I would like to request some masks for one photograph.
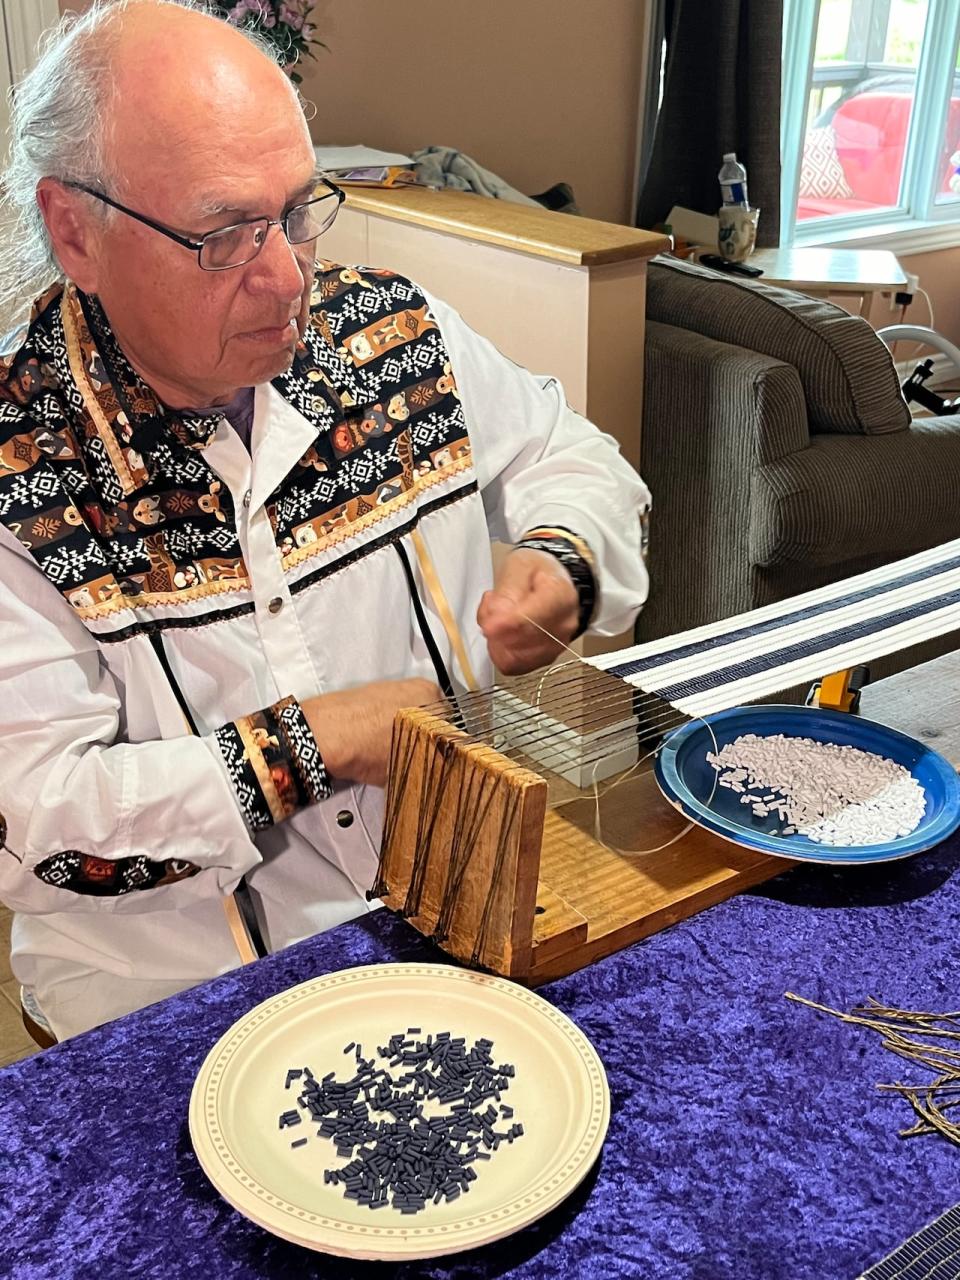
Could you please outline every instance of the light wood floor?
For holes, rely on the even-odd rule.
[[[0,1069],[37,1051],[37,1047],[24,1029],[20,1014],[19,985],[14,979],[9,964],[10,938],[12,914],[0,904]]]

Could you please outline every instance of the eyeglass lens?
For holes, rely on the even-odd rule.
[[[258,255],[266,239],[270,223],[265,220],[245,223],[207,234],[204,238],[199,258],[201,267],[206,270],[220,270],[245,264]],[[288,241],[295,245],[313,241],[333,224],[339,207],[339,201],[334,193],[298,206],[290,210],[282,222]]]

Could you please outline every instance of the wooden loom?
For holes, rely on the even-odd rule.
[[[817,679],[820,704],[852,710],[858,696],[849,677],[854,666],[960,630],[960,539],[844,581],[658,642],[585,663],[574,661],[499,688],[466,694],[454,710],[405,710],[396,718],[378,879],[371,892],[462,961],[533,984],[561,976],[781,873],[793,862],[730,843],[680,817],[658,790],[649,758],[667,732],[692,717],[773,695],[779,690]],[[925,736],[899,706],[893,725]],[[886,720],[880,693],[871,689],[870,710]],[[434,581],[431,592],[442,616],[450,612]],[[960,739],[952,739],[947,758],[960,763]],[[420,563],[427,583],[437,577],[424,555]],[[779,655],[752,671],[757,654]]]
[[[671,729],[688,718],[660,698],[645,696],[613,675],[573,663],[543,676],[461,700],[459,726],[426,709],[401,711],[394,732],[386,818],[376,895],[460,960],[532,984],[566,974],[784,871],[789,862],[730,844],[695,826],[678,842],[645,854],[676,836],[686,823],[658,792],[649,760],[636,764]],[[595,765],[601,801],[603,844],[592,835],[598,808],[592,781]],[[609,846],[641,851],[634,857]]]

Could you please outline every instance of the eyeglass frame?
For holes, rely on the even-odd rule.
[[[138,221],[197,254],[199,269],[211,272],[225,271],[246,265],[257,257],[263,248],[271,227],[281,226],[288,244],[306,244],[328,230],[346,197],[345,191],[325,177],[318,177],[316,187],[323,185],[329,189],[327,194],[304,201],[294,206],[278,219],[258,218],[247,219],[204,233],[195,239],[181,235],[170,228],[117,202],[105,194],[83,184],[65,180],[62,185],[82,192],[97,199],[112,208]],[[245,226],[266,223],[264,238],[254,254],[240,263],[233,263],[220,267],[204,267],[199,260],[207,238]],[[334,195],[338,201],[331,222],[316,236],[300,242],[292,242],[287,233],[286,220],[299,209],[327,200]]]

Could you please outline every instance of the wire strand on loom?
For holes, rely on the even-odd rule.
[[[550,757],[561,761],[566,754],[571,763],[583,765],[612,754],[615,747],[663,733],[691,718],[659,697],[632,700],[629,708],[624,704],[625,690],[632,688],[621,681],[615,693],[591,699],[592,714],[571,724],[561,719],[571,707],[582,703],[585,685],[577,680],[573,693],[539,708],[549,713],[562,729],[593,738],[586,756],[581,745],[571,752],[569,744],[555,743],[542,749],[536,760],[545,765]],[[510,736],[508,741],[498,744],[497,749],[507,756],[517,753],[524,743],[542,740],[543,724],[532,722],[532,715],[537,709],[522,702],[523,690],[497,689],[484,691],[483,714],[479,715],[473,707],[469,716],[461,714],[458,725],[469,740],[489,743],[492,732]],[[614,705],[622,708],[621,721],[607,728],[606,715]],[[519,704],[522,710],[503,714],[503,696]],[[448,719],[449,711],[442,703],[431,709],[442,719]],[[597,724],[604,730],[598,735],[585,735],[583,731],[592,729]],[[593,675],[595,669],[582,662],[580,666]],[[604,675],[604,682],[616,682],[618,678]],[[603,748],[594,755],[588,753],[598,747]],[[485,732],[479,732],[480,722],[485,727]],[[655,713],[650,712],[651,705],[657,708]]]
[[[561,667],[549,669],[541,678],[536,703],[524,702],[527,691],[522,685],[505,685],[461,696],[459,703],[464,725],[474,722],[480,724],[484,723],[489,712],[492,694],[497,693],[504,699],[511,699],[524,708],[524,716],[531,710],[542,710],[556,715],[575,707],[584,687],[583,679],[568,679],[569,691],[561,684],[548,703],[543,699],[542,686],[545,680],[573,664],[565,663]],[[591,702],[589,713],[581,720],[581,726],[597,720],[598,714],[623,702],[629,693],[634,708],[640,710],[672,706],[658,694],[647,694],[617,677],[601,671],[582,661],[579,667],[581,678],[584,670],[592,676],[594,685],[607,685],[608,689]],[[516,722],[524,717],[514,708],[512,719]]]
[[[480,912],[471,963],[482,963],[503,869],[521,810],[517,788],[502,791],[507,777],[547,769],[564,779],[564,769],[577,771],[579,792],[586,792],[582,779],[589,774],[597,842],[621,857],[637,858],[680,842],[695,824],[691,821],[667,840],[650,849],[622,850],[603,839],[601,800],[634,775],[659,748],[665,733],[690,719],[657,694],[649,694],[589,664],[534,620],[526,619],[572,658],[511,687],[472,690],[458,697],[455,717],[446,703],[422,711],[436,716],[439,735],[420,769],[412,859],[402,915],[422,918],[435,942],[445,942],[452,927],[464,885],[492,805],[504,796],[495,849]],[[404,725],[393,741],[390,761],[391,795],[387,807],[380,861],[371,897],[390,894],[384,875],[386,850],[392,846],[415,752],[416,732]],[[465,787],[463,764],[472,747],[492,747],[507,765],[492,776],[468,769]],[[603,790],[597,775],[603,764],[630,749],[638,758]],[[423,901],[429,865],[443,866],[443,880],[438,903]],[[440,805],[455,793],[457,798],[453,821],[440,847],[438,842]],[[652,749],[642,753],[644,743],[653,743]],[[716,747],[713,729],[706,726]]]
[[[567,663],[550,669],[540,677],[539,702],[532,705],[523,702],[524,689],[520,686],[499,686],[463,698],[462,702],[467,712],[474,716],[475,721],[485,723],[489,715],[491,699],[494,694],[511,699],[523,708],[522,712],[499,717],[496,723],[498,728],[529,720],[531,710],[548,710],[556,717],[582,699],[584,687],[582,680],[570,681],[573,692],[555,697],[546,708],[542,699],[542,686],[545,680],[573,664]],[[635,688],[577,658],[577,666],[581,673],[584,669],[603,683],[620,685],[616,691],[591,700],[591,713],[577,723],[577,728],[583,728],[600,720],[602,713],[624,699],[626,691]],[[683,714],[656,694],[634,697],[630,718],[635,717],[642,703],[660,708],[669,707],[672,715]],[[484,713],[475,711],[479,700]],[[643,692],[635,689],[636,694]]]
[[[497,749],[508,758],[521,753],[558,772],[564,763],[580,767],[602,763],[620,750],[636,744],[641,736],[638,730],[643,729],[642,738],[651,738],[653,730],[659,738],[670,729],[685,724],[688,718],[667,713],[656,720],[642,723],[633,722],[627,727],[618,727],[611,731],[597,736],[586,750],[576,744],[548,744],[541,746],[543,730],[532,730],[527,734],[511,735],[511,740],[498,744]],[[530,745],[530,750],[523,749],[523,743]],[[507,732],[498,724],[497,729],[501,732]],[[481,737],[475,741],[487,741]],[[538,749],[536,756],[532,748]],[[550,760],[557,762],[551,766]]]
[[[499,695],[500,722],[508,724],[521,722],[529,718],[531,710],[540,710],[555,718],[561,718],[572,711],[576,727],[583,728],[602,720],[604,714],[624,704],[630,697],[631,713],[640,716],[670,707],[673,713],[684,714],[658,694],[647,694],[617,677],[581,661],[575,678],[566,670],[572,663],[552,668],[541,677],[533,702],[529,701],[530,689],[521,684],[496,686],[473,695],[463,695],[460,701],[463,726],[469,736],[476,736],[476,731],[488,727],[493,694]],[[543,694],[543,683],[557,674],[563,676],[562,680],[556,680],[548,701]],[[579,710],[584,689],[594,690],[588,710]]]
[[[626,715],[625,702],[630,686],[621,681],[619,689],[597,695],[592,699],[590,711],[577,718],[575,726],[560,720],[560,716],[576,708],[578,697],[582,698],[584,691],[590,689],[590,680],[570,681],[576,687],[568,694],[560,694],[547,703],[542,700],[537,707],[521,702],[525,692],[507,687],[495,690],[501,695],[501,709],[505,696],[519,703],[527,709],[521,714],[514,709],[514,716],[502,717],[498,723],[508,726],[529,719],[529,712],[535,710],[546,714],[571,728],[582,729],[605,723],[605,716],[620,707]],[[663,699],[658,697],[650,699],[631,698],[629,716],[642,718],[644,713],[656,717],[666,709],[672,714],[684,714]],[[584,664],[588,673],[593,670],[588,665]],[[617,681],[618,677],[608,677],[612,681]]]
[[[497,743],[496,750],[509,759],[520,755],[539,765],[544,765],[558,772],[565,763],[580,767],[594,763],[599,763],[629,745],[634,745],[637,740],[637,724],[632,720],[628,727],[617,726],[608,734],[598,735],[591,744],[591,752],[586,752],[563,745],[539,746],[538,737],[542,729],[532,730],[528,733],[511,736],[511,743]],[[669,726],[669,721],[677,718],[672,711],[654,721],[643,723],[644,736],[650,736],[650,730],[655,729],[660,736],[667,728],[678,726],[687,720],[682,714],[676,721],[677,726]],[[490,735],[472,735],[461,733],[467,743],[490,745]],[[446,720],[450,709],[441,704],[424,710]],[[521,749],[518,744],[532,741],[537,748],[537,753]],[[516,766],[522,768],[530,767],[526,762],[513,760]],[[494,724],[498,733],[503,727],[499,720]]]
[[[598,788],[596,773],[601,761],[594,764],[592,785],[594,793],[594,833],[596,841],[612,852],[624,857],[638,857],[662,851],[676,843],[688,834],[696,824],[693,820],[688,821],[679,832],[666,841],[654,847],[640,850],[626,850],[610,844],[603,838],[600,805],[601,795]],[[572,656],[575,661],[586,667],[590,665],[569,646],[523,612],[519,611],[524,619]],[[603,792],[604,798],[620,786],[647,760],[658,752],[662,743],[658,743],[652,750],[642,757]],[[715,753],[719,754],[719,748],[713,728],[702,716],[690,717],[700,721],[708,731],[713,742]],[[715,771],[710,794],[705,803],[709,807],[715,796],[718,776]]]
[[[559,773],[565,763],[580,769],[593,764],[594,821],[595,839],[605,847],[623,856],[637,857],[660,851],[681,840],[696,824],[690,820],[670,839],[649,849],[628,850],[612,845],[603,838],[600,800],[630,778],[659,749],[660,743],[636,761],[625,773],[601,793],[596,776],[599,767],[619,750],[636,744],[642,727],[644,738],[656,733],[661,740],[666,732],[686,722],[688,718],[657,695],[647,695],[643,698],[632,698],[628,723],[598,736],[587,752],[555,744],[547,748],[540,747],[532,757],[535,764]],[[523,709],[512,717],[495,717],[490,714],[491,691],[478,691],[472,695],[474,704],[479,696],[485,709],[484,721],[491,720],[495,729],[504,733],[514,725],[529,722],[530,710],[546,710],[556,717],[568,706],[583,701],[583,681],[574,681],[574,692],[551,703],[547,709],[543,705],[543,686],[553,673],[573,666],[579,674],[585,669],[603,681],[616,679],[589,664],[571,648],[520,610],[523,618],[571,656],[571,661],[550,669],[539,676],[533,707],[522,704],[521,689],[514,696]],[[581,731],[601,720],[610,706],[623,701],[624,692],[619,690],[591,702],[591,716],[576,726]],[[522,751],[521,744],[528,743],[543,730],[530,728],[525,733],[513,734],[509,743],[498,744],[498,751],[509,759]],[[473,740],[484,740],[482,736],[467,730],[468,708],[464,705],[472,696],[468,695],[458,703],[462,725]],[[638,703],[658,707],[658,714],[642,723],[638,714]],[[712,726],[700,716],[691,718],[701,720],[711,737],[715,750],[719,750]],[[712,803],[717,784],[716,775],[706,805]]]

